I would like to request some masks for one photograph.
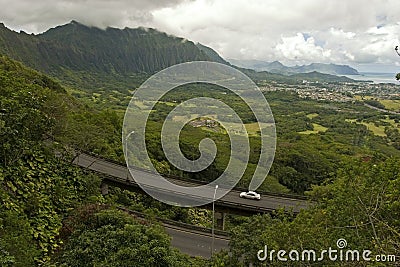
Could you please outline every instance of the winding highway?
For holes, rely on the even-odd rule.
[[[260,201],[244,199],[239,197],[240,191],[232,190],[220,199],[214,202],[217,209],[229,212],[234,212],[241,211],[250,214],[270,212],[279,208],[283,208],[294,213],[298,213],[301,209],[305,209],[313,204],[304,199],[281,195],[263,194]],[[211,256],[211,252],[212,236],[209,229],[185,225],[173,224],[166,222],[162,222],[166,231],[172,238],[170,245],[191,256],[198,256],[208,258]],[[117,185],[130,188],[135,188],[142,192],[128,171],[127,167],[123,165],[95,156],[83,153],[79,153],[74,159],[72,163],[83,168],[91,170],[104,175],[108,181]],[[214,251],[217,252],[223,249],[229,249],[229,236],[216,233],[214,236]],[[189,186],[198,186],[199,183],[190,182],[177,179],[169,179],[170,181],[180,185]],[[153,178],[154,174],[145,170],[137,172],[145,177]]]
[[[262,194],[261,199],[258,201],[246,199],[239,197],[240,191],[232,190],[221,198],[215,201],[216,208],[225,211],[235,213],[239,212],[252,214],[261,213],[268,213],[280,208],[297,213],[302,209],[305,209],[311,205],[309,201],[305,199],[275,194]],[[77,155],[73,161],[73,163],[81,167],[106,175],[106,179],[116,184],[124,185],[127,187],[134,187],[139,188],[130,174],[126,166],[98,157],[82,153]],[[176,184],[184,186],[197,186],[201,183],[197,183],[176,179],[168,178],[168,180]],[[149,179],[154,178],[155,174],[143,170],[135,172]],[[163,192],[161,188],[153,189],[165,194],[170,194],[177,198],[176,192]]]

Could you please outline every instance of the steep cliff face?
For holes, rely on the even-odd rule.
[[[73,21],[71,23],[53,28],[39,35],[29,35],[23,32],[19,33],[9,30],[2,24],[0,28],[0,53],[7,55],[37,69],[49,72],[54,72],[64,68],[76,71],[85,71],[126,74],[135,73],[152,73],[178,63],[197,60],[203,60],[214,61],[211,57],[192,42],[152,29],[139,28],[133,29],[127,28],[123,29],[109,28],[103,30],[98,28],[86,26],[77,22]]]

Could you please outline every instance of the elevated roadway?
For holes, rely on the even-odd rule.
[[[240,191],[232,190],[220,199],[214,202],[216,209],[222,212],[241,214],[269,213],[280,208],[282,208],[289,212],[298,213],[301,209],[305,209],[311,205],[307,199],[301,197],[285,195],[264,193],[261,196],[261,200],[250,200],[239,197]],[[79,166],[96,172],[104,175],[104,181],[109,184],[136,191],[143,192],[139,186],[131,176],[126,166],[96,156],[83,153],[79,153],[72,162]],[[203,184],[200,182],[188,181],[176,178],[168,178],[171,182],[185,186],[197,186]],[[145,170],[136,170],[136,172],[151,180],[156,175]],[[162,189],[154,189],[163,194],[177,196],[176,192],[163,192]],[[204,207],[208,209],[210,205]]]

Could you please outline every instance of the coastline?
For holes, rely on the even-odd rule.
[[[368,72],[360,72],[360,74],[358,75],[344,75],[344,76],[355,80],[362,81],[370,81],[374,83],[387,83],[400,84],[395,78],[396,74],[397,73],[388,73]]]

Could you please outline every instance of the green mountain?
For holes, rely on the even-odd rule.
[[[192,61],[213,61],[228,64],[215,51],[208,47],[152,29],[138,27],[134,29],[128,28],[122,29],[112,28],[102,29],[86,26],[75,21],[71,21],[70,23],[53,28],[41,34],[27,34],[23,32],[18,33],[7,28],[4,24],[0,23],[0,53],[21,62],[30,67],[45,72],[69,87],[88,92],[109,92],[114,90],[126,93],[138,86],[152,74],[175,64]]]
[[[339,77],[334,75],[323,73],[322,73],[315,71],[311,71],[313,72],[303,73],[299,73],[290,75],[290,77],[295,79],[299,81],[305,80],[312,81],[316,81],[335,82],[353,82],[355,81],[345,76],[341,76]]]
[[[293,67],[292,69],[293,69],[298,73],[303,73],[312,72],[316,71],[322,73],[334,75],[357,75],[359,74],[357,70],[346,65],[327,64],[319,63],[312,63],[308,65],[306,65]]]
[[[230,65],[212,48],[161,32],[154,29],[140,28],[133,29],[129,28],[122,29],[112,28],[102,29],[86,26],[75,21],[55,27],[41,34],[28,34],[22,31],[18,33],[7,28],[4,24],[0,24],[0,53],[23,63],[28,66],[46,73],[59,80],[65,85],[69,87],[92,93],[117,91],[126,94],[137,87],[153,73],[175,64],[192,61],[212,61]],[[263,80],[286,81],[293,83],[297,82],[296,77],[286,76],[284,71],[278,72],[256,72],[252,70],[239,68],[255,80]],[[270,63],[271,67],[278,68],[284,67],[280,62]]]
[[[76,71],[85,71],[126,74],[143,72],[152,73],[178,63],[197,60],[211,60],[209,56],[197,47],[193,42],[166,34],[153,29],[138,28],[134,29],[127,28],[123,29],[109,28],[103,30],[98,28],[86,26],[72,20],[71,23],[53,28],[41,34],[35,35],[29,35],[23,32],[19,33],[7,29],[4,24],[0,24],[0,52],[20,61],[34,68],[48,72],[57,72],[63,69],[68,69]]]

